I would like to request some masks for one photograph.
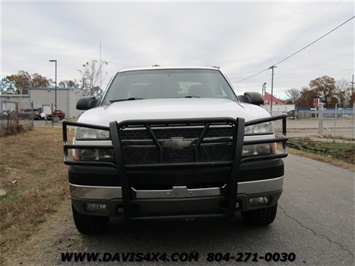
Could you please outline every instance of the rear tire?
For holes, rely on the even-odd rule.
[[[97,234],[103,232],[104,230],[107,226],[109,222],[110,218],[106,216],[100,216],[84,215],[80,213],[76,210],[74,206],[72,206],[72,211],[75,224],[78,231],[83,234]]]
[[[241,212],[241,214],[245,222],[250,225],[259,226],[265,226],[271,224],[274,220],[276,216],[277,210],[277,204],[273,205],[275,206],[268,207],[266,208],[253,210],[249,211]]]

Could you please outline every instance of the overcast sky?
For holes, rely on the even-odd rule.
[[[262,83],[267,82],[267,93],[271,90],[271,69],[251,78],[247,78],[276,64],[274,80],[274,92],[278,95],[291,88],[300,88],[308,86],[310,80],[327,75],[339,80],[344,79],[350,81],[354,72],[354,59],[355,49],[354,40],[355,18],[330,34],[294,56],[277,65],[277,63],[308,45],[354,16],[355,10],[354,1],[298,1],[294,2],[282,1],[228,1],[224,2],[182,1],[178,2],[162,1],[151,2],[145,1],[136,2],[108,1],[103,2],[83,1],[5,1],[1,3],[2,31],[1,76],[18,73],[21,69],[31,74],[37,73],[54,80],[54,64],[48,61],[55,58],[58,62],[58,80],[80,79],[79,69],[83,63],[95,59],[108,61],[107,74],[104,84],[120,69],[149,66],[156,64],[163,66],[219,66],[240,93],[247,91],[261,91]]]

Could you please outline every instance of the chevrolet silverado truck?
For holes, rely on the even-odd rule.
[[[273,223],[277,210],[277,203],[283,190],[284,170],[283,158],[287,156],[286,115],[272,116],[260,106],[264,102],[260,93],[248,92],[238,96],[234,91],[231,84],[217,67],[187,68],[169,68],[153,67],[119,71],[110,82],[101,99],[93,97],[82,97],[77,103],[77,109],[85,111],[76,122],[63,121],[64,163],[69,166],[68,170],[73,216],[77,230],[84,234],[99,233],[107,227],[110,217],[124,216],[125,220],[154,219],[178,219],[214,217],[233,218],[238,211],[247,224],[263,226]],[[276,127],[278,134],[274,133]],[[68,136],[74,134],[73,138]]]

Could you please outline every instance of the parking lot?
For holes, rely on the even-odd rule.
[[[355,124],[354,120],[350,119],[340,118],[339,119],[329,118],[330,119],[325,118],[323,121],[323,136],[339,138],[355,138]],[[289,137],[312,136],[319,136],[319,123],[318,119],[287,119],[287,131]]]

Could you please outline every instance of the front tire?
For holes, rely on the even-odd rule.
[[[107,226],[110,218],[106,216],[100,216],[84,215],[80,213],[76,210],[74,206],[72,206],[72,211],[75,224],[75,225],[77,229],[80,233],[89,235],[92,234],[97,234],[103,232],[104,230]]]
[[[277,210],[277,204],[274,205],[266,208],[253,210],[249,211],[241,212],[241,214],[245,222],[250,225],[259,226],[266,226],[272,223],[274,220],[276,216]]]

